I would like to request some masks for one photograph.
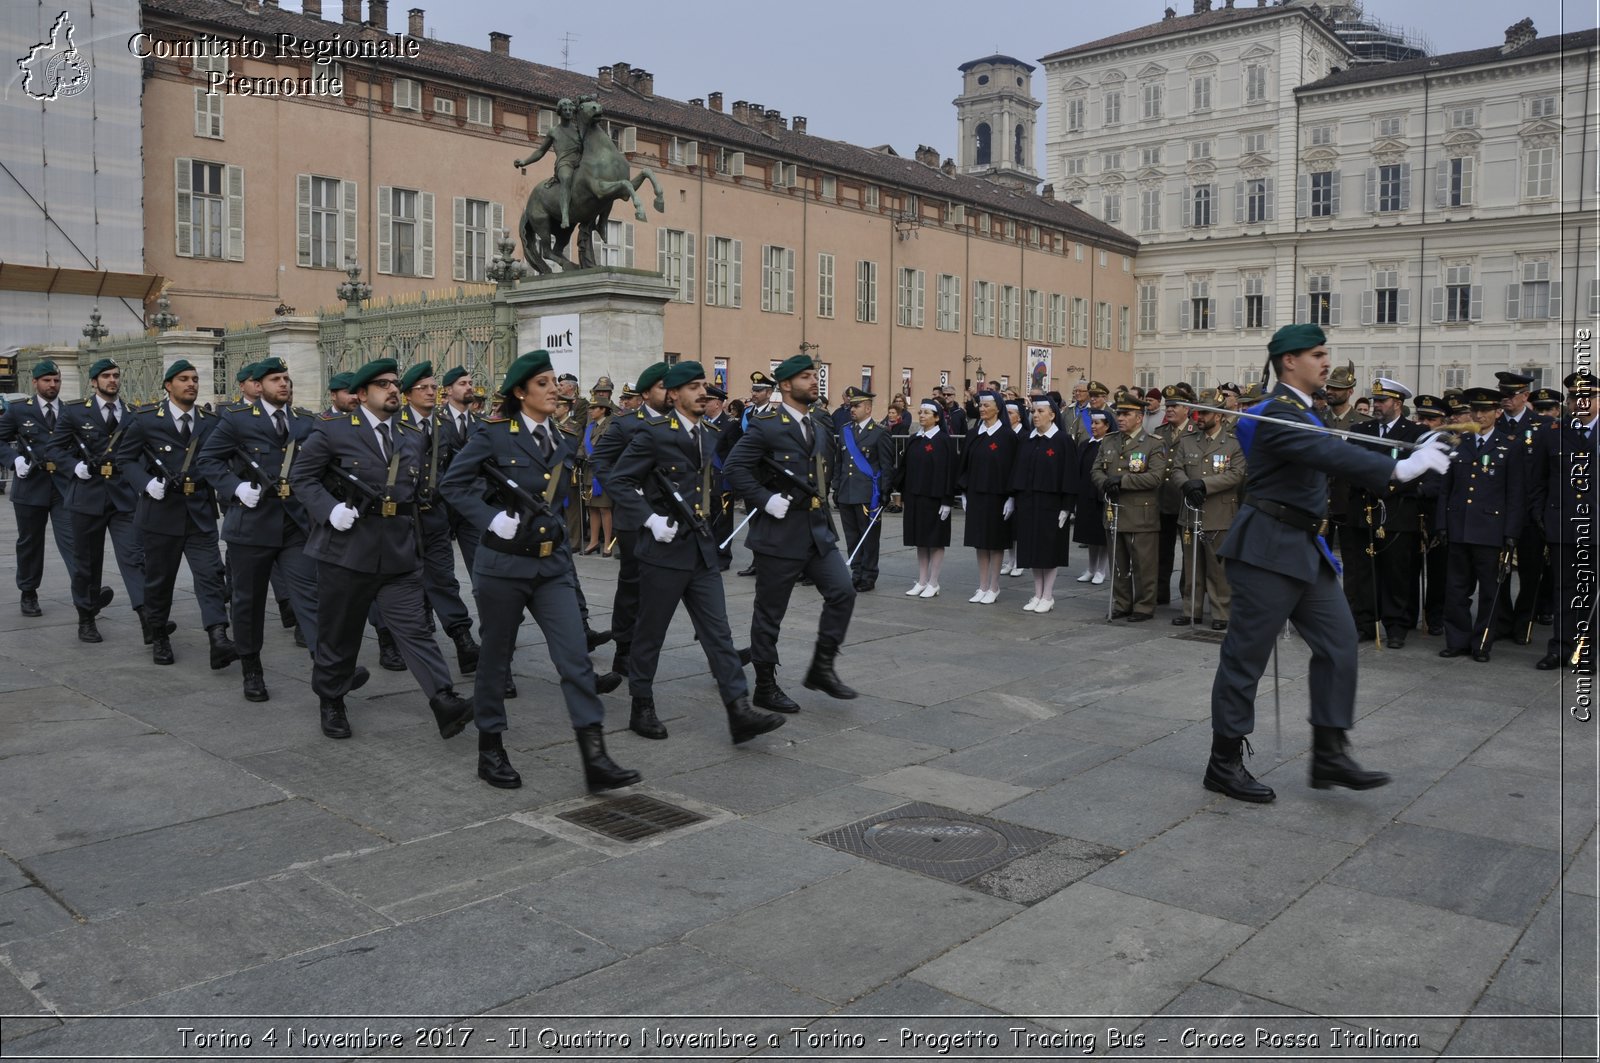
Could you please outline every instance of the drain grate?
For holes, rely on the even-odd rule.
[[[1054,835],[929,804],[914,802],[819,835],[814,840],[845,852],[959,884],[1057,840]]]
[[[1173,639],[1208,643],[1219,646],[1225,639],[1227,631],[1199,630],[1193,630],[1168,636]]]
[[[559,818],[613,839],[632,842],[703,821],[706,817],[684,808],[644,795],[633,795],[605,800],[561,814]]]

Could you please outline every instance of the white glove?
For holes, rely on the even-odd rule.
[[[788,498],[782,495],[775,494],[768,499],[763,508],[766,513],[776,519],[783,519],[789,510],[790,502]]]
[[[145,492],[152,498],[156,500],[162,500],[165,494],[166,488],[165,482],[159,478],[153,478],[146,485]]]
[[[663,514],[652,514],[644,523],[659,543],[671,543],[678,532],[678,525]]]
[[[1442,439],[1432,439],[1396,464],[1392,478],[1401,483],[1409,482],[1427,472],[1445,472],[1449,464],[1449,447]]]
[[[90,472],[86,463],[79,461],[74,468],[74,474],[78,479],[86,481],[90,479]]]
[[[15,459],[14,464],[15,472],[18,479],[25,478],[30,472],[32,467],[27,461],[25,457],[20,456]]]
[[[939,521],[944,521],[949,519],[952,511],[951,507],[947,505],[939,506],[938,515]]]
[[[514,538],[520,525],[520,516],[514,516],[506,511],[497,514],[492,518],[488,530],[499,538],[508,540]]]
[[[332,510],[329,517],[329,523],[335,530],[343,532],[351,529],[360,513],[354,508],[340,502]]]
[[[1069,515],[1067,511],[1060,511],[1058,514],[1058,529],[1064,528],[1067,523]]]
[[[1002,509],[1002,515],[1003,519],[1008,519],[1013,515],[1014,509],[1014,500],[1007,497]]]
[[[242,482],[235,488],[234,497],[247,508],[253,509],[257,506],[261,498],[261,489],[248,482]]]
[[[967,511],[967,496],[963,493],[958,496],[960,508],[964,511]]]

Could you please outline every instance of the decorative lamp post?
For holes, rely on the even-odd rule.
[[[149,318],[149,326],[165,332],[177,327],[180,322],[180,318],[171,312],[171,305],[169,299],[164,292],[157,301],[157,311]]]
[[[89,315],[89,323],[83,328],[82,333],[88,340],[91,346],[98,347],[100,341],[109,334],[109,329],[102,324],[101,314],[96,304]]]
[[[360,280],[362,270],[358,261],[350,259],[344,272],[348,279],[339,285],[336,291],[338,296],[351,308],[357,307],[364,301],[371,298],[372,292],[371,285]]]
[[[485,272],[487,278],[501,288],[507,288],[513,286],[529,274],[529,267],[515,258],[515,244],[507,231],[500,231],[496,243],[496,253],[491,257]]]

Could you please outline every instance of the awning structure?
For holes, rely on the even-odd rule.
[[[11,263],[0,261],[0,290],[138,300],[142,304],[155,299],[167,282],[165,278],[151,274],[48,267]]]

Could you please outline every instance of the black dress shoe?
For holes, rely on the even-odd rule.
[[[1112,620],[1126,619],[1133,615],[1130,611],[1114,611],[1109,618]]]
[[[1190,626],[1193,622],[1191,618],[1187,616],[1180,616],[1172,619],[1170,623],[1174,626]]]
[[[504,699],[514,699],[518,697],[518,691],[513,678],[508,674],[504,685],[503,696]]]
[[[42,616],[42,610],[39,604],[36,591],[24,591],[21,596],[20,609],[22,615],[32,617]]]
[[[605,747],[602,724],[591,724],[584,727],[574,729],[584,770],[586,786],[592,792],[614,789],[635,784],[642,780],[638,771],[623,768],[610,758]]]
[[[1472,654],[1472,658],[1475,662],[1482,663],[1486,663],[1490,661],[1490,654],[1487,652],[1477,652]]]
[[[1238,800],[1254,803],[1268,803],[1275,800],[1275,792],[1255,778],[1243,765],[1243,749],[1246,741],[1241,737],[1228,737],[1213,733],[1211,753],[1203,779],[1204,788]]]
[[[1226,631],[1228,628],[1228,621],[1224,620],[1216,620],[1211,623],[1211,630],[1216,631]]]
[[[169,638],[165,636],[157,636],[152,643],[152,660],[155,665],[171,665],[175,663],[175,656]]]
[[[299,648],[308,648],[308,644],[302,631],[297,626],[294,630],[293,637],[294,644]]]
[[[1531,636],[1526,636],[1519,634],[1515,634],[1511,636],[1511,641],[1516,645],[1529,645],[1532,641]]]
[[[1561,654],[1555,651],[1550,651],[1535,664],[1536,669],[1545,671],[1558,669],[1563,665]]]
[[[441,738],[448,739],[460,733],[473,718],[473,709],[471,703],[462,697],[452,688],[446,687],[434,695],[429,702],[430,709],[433,713]]]
[[[653,698],[641,697],[633,697],[632,702],[629,729],[644,738],[654,740],[662,740],[669,737],[667,730],[660,721],[654,706]]]
[[[1438,656],[1442,658],[1453,658],[1467,655],[1469,651],[1465,649],[1456,649],[1448,647],[1439,651]]]
[[[753,560],[750,565],[746,568],[738,571],[736,574],[741,577],[749,577],[755,575],[755,563]]]
[[[297,628],[297,623],[296,615],[293,608],[292,603],[289,599],[282,599],[277,602],[281,626],[286,629]]]
[[[731,738],[734,744],[741,744],[761,734],[767,733],[781,726],[786,722],[784,717],[771,713],[758,711],[752,708],[748,699],[742,697],[726,703]]]
[[[1554,614],[1537,614],[1535,617],[1535,623],[1542,626],[1550,626],[1553,624]]]
[[[1127,622],[1132,623],[1136,623],[1148,621],[1153,619],[1153,614],[1138,613],[1130,613],[1127,617]]]
[[[600,694],[606,694],[615,690],[621,685],[623,678],[621,674],[616,672],[607,672],[596,676],[596,691]]]
[[[1444,630],[1442,625],[1436,625],[1430,624],[1427,628],[1427,632],[1429,636],[1439,636],[1443,634]]]
[[[797,585],[810,586],[814,585],[814,582],[809,576],[801,575],[797,580]]]
[[[237,647],[228,637],[226,624],[213,624],[206,629],[209,642],[209,662],[211,670],[219,670],[228,666],[238,659]]]
[[[264,702],[269,700],[269,693],[264,681],[264,672],[258,655],[240,656],[243,679],[243,693],[246,700],[253,702]]]
[[[863,593],[872,592],[875,588],[875,580],[865,579],[858,582],[854,585],[854,589],[859,593]]]
[[[1310,786],[1314,789],[1325,789],[1336,786],[1359,790],[1380,787],[1390,782],[1390,776],[1384,773],[1364,769],[1350,757],[1346,732],[1339,728],[1314,726],[1313,754],[1310,766]]]
[[[77,638],[81,641],[87,643],[103,643],[103,638],[98,631],[94,616],[80,610]]]
[[[1386,648],[1393,649],[1403,649],[1406,642],[1406,638],[1403,632],[1396,630],[1389,633],[1386,638],[1385,643]]]
[[[349,725],[342,698],[321,698],[319,704],[321,729],[323,734],[330,739],[345,739],[352,737],[352,731]]]
[[[612,641],[613,635],[610,629],[599,633],[585,626],[585,633],[588,652],[592,652],[598,647]]]
[[[406,670],[405,662],[400,654],[391,632],[384,627],[377,629],[379,648],[379,662],[382,669],[392,671],[402,671]]]
[[[495,788],[509,789],[520,788],[523,780],[512,766],[503,747],[503,741],[500,733],[479,733],[478,776]]]

